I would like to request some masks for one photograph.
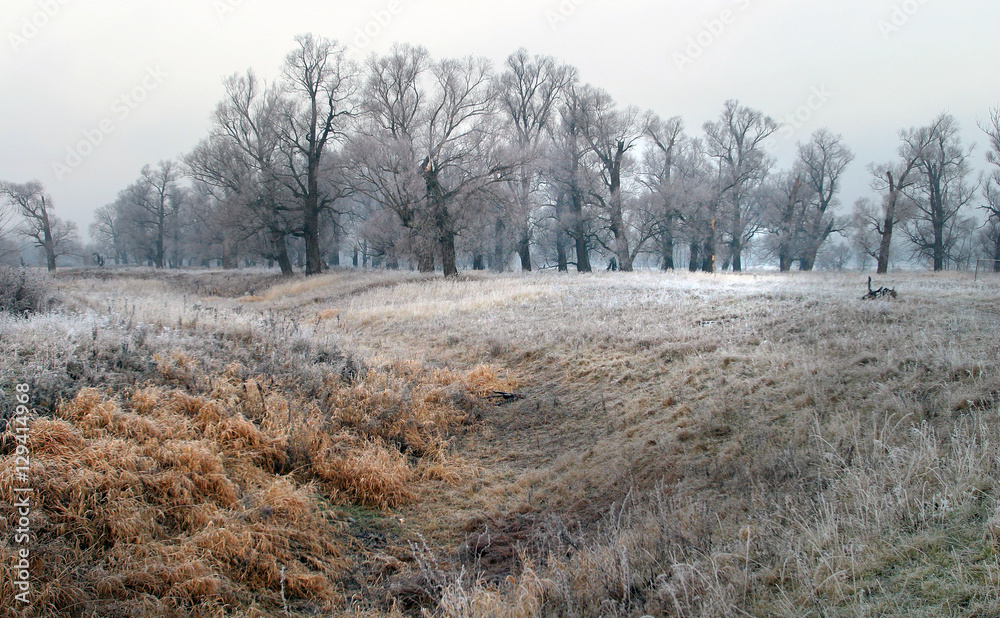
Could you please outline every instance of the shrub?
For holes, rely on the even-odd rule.
[[[0,313],[10,314],[22,317],[46,309],[52,301],[49,291],[43,281],[36,277],[28,275],[26,271],[17,269],[4,265],[0,265]]]

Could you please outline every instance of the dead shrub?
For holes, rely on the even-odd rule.
[[[0,264],[0,313],[23,317],[47,310],[55,302],[47,286],[41,278],[30,274],[23,270]]]

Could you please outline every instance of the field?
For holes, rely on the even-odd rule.
[[[34,548],[32,615],[404,615],[493,616],[996,615],[1000,601],[1000,279],[959,274],[892,274],[877,282],[897,289],[898,298],[862,302],[867,276],[852,274],[469,274],[450,281],[411,273],[347,271],[287,282],[266,273],[77,271],[53,278],[57,308],[28,318],[0,317],[0,384],[8,417],[14,384],[28,382],[38,412],[31,427]],[[14,444],[8,430],[0,451],[0,518],[14,522]],[[0,584],[0,606],[15,606],[9,573]],[[5,570],[15,562],[13,545],[0,546]]]

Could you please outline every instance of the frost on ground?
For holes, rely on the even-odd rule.
[[[0,321],[4,390],[21,379],[33,384],[43,444],[35,455],[49,473],[37,481],[46,498],[39,540],[77,566],[79,577],[44,588],[49,609],[71,602],[98,612],[174,611],[195,606],[222,616],[233,606],[250,613],[325,611],[373,615],[427,610],[442,615],[851,615],[983,613],[1000,603],[1000,349],[1000,281],[958,275],[898,274],[876,283],[897,289],[899,298],[863,301],[866,277],[846,274],[726,275],[637,273],[580,276],[475,274],[447,281],[406,273],[344,272],[288,283],[194,273],[118,277],[66,276],[57,280],[62,306],[56,313]],[[113,451],[132,467],[118,472],[94,464]],[[492,391],[516,392],[525,398],[493,406]],[[304,526],[319,532],[297,542],[291,531]],[[91,589],[90,577],[117,583]]]

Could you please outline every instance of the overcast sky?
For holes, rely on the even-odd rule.
[[[42,180],[52,194],[58,215],[78,222],[85,239],[93,210],[114,200],[117,192],[136,178],[144,164],[184,155],[206,134],[211,113],[222,95],[221,78],[249,67],[272,79],[298,33],[311,32],[342,41],[357,59],[401,41],[425,45],[436,58],[482,54],[499,64],[517,48],[554,56],[579,68],[583,80],[607,89],[622,105],[635,104],[666,117],[682,115],[691,134],[700,134],[703,122],[717,117],[725,100],[733,97],[774,117],[787,127],[771,140],[770,148],[783,165],[794,157],[795,144],[823,126],[841,134],[857,155],[841,198],[846,207],[868,192],[866,164],[893,158],[899,129],[926,124],[945,110],[958,118],[967,141],[977,143],[976,165],[983,161],[985,140],[975,125],[1000,103],[1000,1],[987,0],[708,0],[505,0],[501,2],[433,0],[0,0],[0,180]]]

